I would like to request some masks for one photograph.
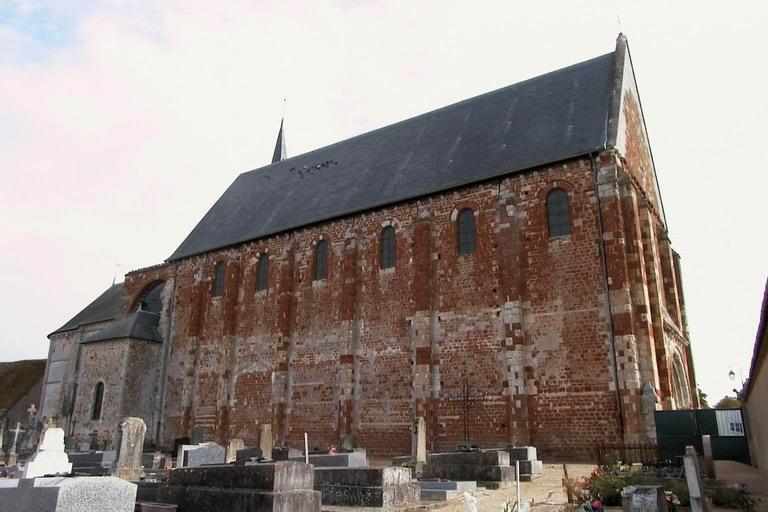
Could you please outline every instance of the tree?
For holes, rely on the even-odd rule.
[[[740,408],[741,404],[740,400],[736,397],[729,396],[724,396],[720,401],[719,400],[715,406],[716,409],[733,408]]]
[[[705,409],[709,409],[711,408],[708,402],[708,395],[699,387],[697,387],[697,390],[699,397],[700,408]]]

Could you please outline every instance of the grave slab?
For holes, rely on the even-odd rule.
[[[315,468],[315,476],[314,489],[322,493],[322,505],[370,507],[389,507],[406,505],[418,502],[419,496],[419,485],[413,481],[411,469],[398,467],[370,468],[350,467],[352,468]]]
[[[0,511],[49,512],[133,512],[137,489],[135,484],[113,477],[39,477],[32,479],[10,480],[0,481]]]
[[[368,467],[368,462],[366,452],[349,452],[351,453],[328,454],[309,454],[309,463],[316,467]],[[292,457],[288,459],[292,461],[302,462],[305,460],[303,455],[300,457]]]
[[[622,508],[623,512],[667,512],[668,508],[663,489],[661,486],[631,486],[629,489],[629,495],[622,498]]]
[[[250,461],[253,459],[258,459],[262,458],[262,452],[261,448],[254,447],[237,450],[235,462],[239,463],[244,462]]]

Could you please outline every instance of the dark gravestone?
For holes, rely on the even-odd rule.
[[[314,473],[312,466],[295,462],[282,462],[265,464],[229,465],[182,468],[170,471],[168,483],[160,485],[158,496],[159,502],[177,504],[180,510],[187,512],[231,512],[235,510],[239,512],[271,511],[288,512],[320,512],[321,494],[313,489]]]
[[[174,455],[178,453],[178,450],[180,446],[185,445],[190,445],[192,440],[188,437],[183,437],[181,438],[175,438],[173,442],[173,449],[171,453],[172,454]]]
[[[250,448],[246,448],[236,451],[236,458],[235,462],[240,463],[249,461],[253,460],[257,460],[262,458],[262,452],[260,448],[256,447],[252,447]]]
[[[379,507],[393,507],[416,503],[419,499],[419,487],[412,479],[411,469],[407,468],[390,467],[380,468],[315,468],[315,480],[314,489],[322,493],[322,504],[334,506]]]
[[[493,482],[497,483],[514,481],[516,477],[514,466],[510,466],[509,455],[506,451],[494,450],[486,451],[458,452],[428,454],[427,463],[423,469],[422,477],[426,479],[439,479],[463,481]]]

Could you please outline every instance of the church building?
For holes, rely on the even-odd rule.
[[[51,335],[40,415],[54,419],[72,439],[108,443],[123,416],[143,417],[152,444],[169,450],[179,438],[223,443],[234,437],[256,445],[261,425],[271,424],[275,444],[300,448],[306,431],[312,447],[356,446],[378,455],[409,454],[414,422],[426,418],[428,450],[452,449],[465,441],[483,446],[534,445],[545,453],[585,453],[601,443],[655,439],[654,410],[698,407],[678,253],[673,250],[626,39],[619,35],[616,51],[288,159],[282,125],[271,165],[240,174],[166,262],[129,273]]]

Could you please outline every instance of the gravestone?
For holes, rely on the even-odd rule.
[[[243,440],[238,438],[230,440],[227,446],[225,460],[226,463],[236,462],[237,458],[237,452],[244,449],[245,445]]]
[[[708,510],[707,502],[704,498],[703,489],[700,476],[700,472],[698,456],[693,446],[686,446],[684,458],[684,464],[686,479],[689,491],[690,500],[690,504],[692,512],[703,512]]]
[[[236,451],[236,462],[247,462],[262,459],[261,449],[256,447],[252,447],[250,448],[246,448]]]
[[[24,478],[28,479],[40,476],[71,473],[72,466],[64,449],[64,431],[60,428],[49,428],[43,432],[40,443],[33,457],[26,465],[24,472]]]
[[[7,464],[9,467],[17,465],[17,447],[19,434],[25,430],[20,428],[20,422],[17,422],[16,428],[10,431],[14,433],[14,440],[9,453]]]
[[[22,479],[0,480],[0,511],[51,512],[130,512],[134,510],[137,489],[136,485],[114,477],[40,477],[32,479]]]
[[[196,446],[187,449],[184,454],[184,467],[189,467],[213,464],[221,464],[225,462],[226,450],[224,447],[212,442],[208,443],[202,443]]]
[[[273,456],[272,452],[273,448],[273,442],[271,424],[263,424],[260,428],[259,447],[261,450],[262,457],[268,460],[272,460]]]
[[[627,488],[628,494],[622,497],[622,508],[623,512],[667,512],[668,508],[663,489],[661,486],[631,486]]]
[[[388,508],[418,503],[420,491],[418,484],[413,480],[410,468],[396,467],[372,468],[323,468],[315,467],[314,489],[322,493],[322,504],[334,506],[379,507]]]
[[[293,462],[242,465],[224,465],[175,469],[169,473],[167,484],[160,484],[158,491],[158,502],[177,504],[179,509],[190,512],[201,511],[211,512],[222,511],[256,512],[260,511],[321,512],[321,494],[313,489],[314,479],[314,469],[309,465]]]
[[[117,459],[113,476],[130,481],[136,481],[140,480],[143,472],[141,462],[144,439],[146,431],[146,426],[144,422],[141,418],[127,417],[119,425],[118,433],[119,439],[117,453],[116,455]]]
[[[716,478],[714,461],[713,456],[711,439],[711,435],[703,435],[702,438],[704,466],[707,478],[714,479]]]
[[[416,433],[415,461],[417,465],[426,463],[427,458],[426,439],[426,423],[424,417],[419,417],[418,419]]]

